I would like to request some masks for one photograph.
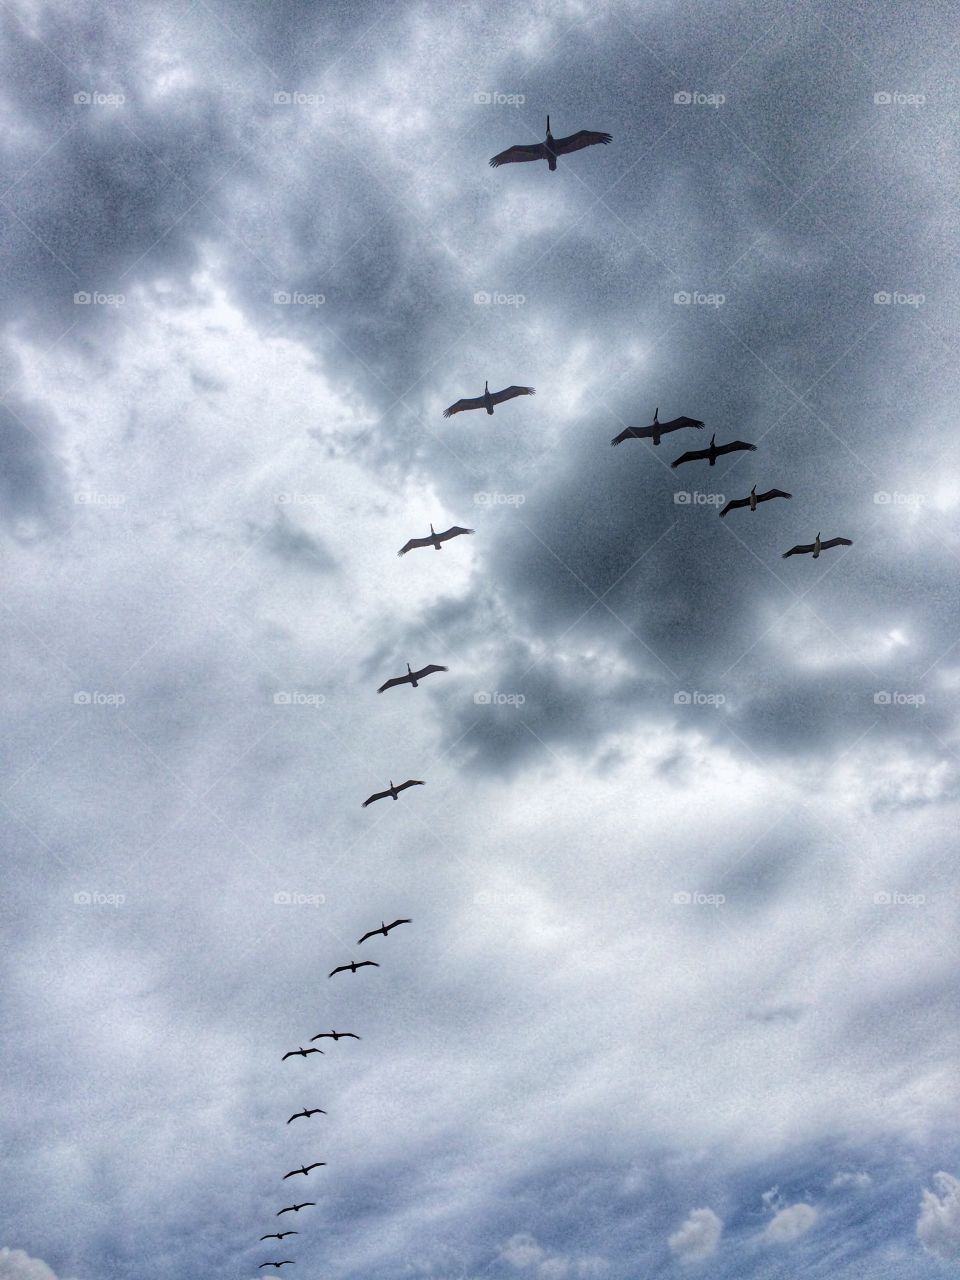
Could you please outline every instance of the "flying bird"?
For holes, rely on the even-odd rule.
[[[488,415],[493,416],[495,406],[518,396],[535,395],[535,389],[531,387],[512,385],[495,393],[490,393],[488,382],[485,382],[485,390],[481,396],[474,398],[462,398],[447,408],[444,412],[443,417],[448,418],[460,412],[479,409],[485,409]]]
[[[489,162],[491,167],[498,167],[503,164],[547,159],[549,171],[556,171],[558,157],[595,144],[609,144],[613,137],[607,133],[583,130],[563,138],[553,138],[550,127],[550,119],[548,114],[545,142],[536,144],[521,144],[513,146],[493,157]]]
[[[368,961],[360,962],[353,961],[348,964],[342,965],[335,968],[327,977],[331,977],[340,972],[346,971],[350,971],[354,973],[361,967],[371,966],[374,967],[380,967],[377,962]]]
[[[299,1212],[304,1207],[315,1206],[316,1202],[301,1202],[301,1203],[288,1206],[278,1212],[275,1216],[280,1216],[289,1212]]]
[[[433,673],[449,671],[446,666],[431,664],[415,672],[411,668],[408,662],[406,675],[389,679],[377,690],[379,694],[388,689],[408,682],[413,688],[417,688],[420,680]]]
[[[715,465],[717,457],[728,453],[745,450],[754,451],[758,447],[750,443],[739,441],[733,441],[721,446],[715,445],[715,435],[712,435],[710,445],[707,449],[687,452],[682,455],[672,462],[671,466],[675,468],[686,462],[707,459],[711,467]]]
[[[758,504],[778,497],[788,499],[793,496],[789,493],[775,488],[760,494],[756,494],[756,485],[754,485],[748,497],[727,502],[719,514],[722,519],[729,511],[736,508],[747,507],[752,511],[756,511]]]
[[[273,1238],[281,1240],[287,1236],[290,1236],[296,1234],[300,1234],[296,1231],[292,1230],[291,1231],[276,1233],[270,1233],[261,1237],[260,1238],[261,1242]]]
[[[404,790],[413,786],[420,785],[425,785],[425,781],[410,779],[403,783],[395,786],[391,781],[388,789],[371,795],[362,803],[362,807],[366,807],[378,800],[391,796],[395,801],[398,797],[398,794]]]
[[[439,552],[442,548],[441,544],[458,536],[472,534],[476,530],[456,526],[452,526],[443,533],[436,533],[431,523],[429,537],[411,539],[396,553],[401,557],[413,549],[431,546]]]
[[[358,941],[358,945],[362,944],[366,939],[379,935],[386,937],[392,929],[402,924],[411,923],[412,921],[406,918],[399,918],[388,925],[382,921],[380,928],[369,931],[362,936]]]
[[[639,439],[650,438],[655,446],[659,446],[662,435],[686,428],[702,429],[705,425],[703,421],[684,416],[662,423],[658,421],[658,407],[654,415],[653,423],[644,427],[628,427],[612,439],[611,443],[614,447],[628,439],[635,438]]]
[[[327,1162],[315,1162],[308,1166],[302,1166],[283,1175],[281,1180],[285,1180],[292,1176],[299,1175],[308,1176],[310,1171],[315,1168],[325,1166]]]
[[[849,546],[853,545],[851,540],[840,537],[822,541],[819,531],[814,542],[815,543],[795,546],[783,554],[783,558],[798,554],[812,554],[814,559],[818,558],[821,552],[836,546]]]
[[[338,1032],[334,1030],[328,1033],[321,1033],[311,1038],[313,1040],[317,1040],[323,1038],[333,1038],[336,1042],[341,1038],[354,1038],[359,1040],[362,1038],[353,1033]]]
[[[314,1114],[327,1114],[327,1112],[319,1108],[312,1109],[304,1109],[290,1117],[286,1123],[291,1123],[293,1119],[300,1118],[309,1118]]]
[[[279,1261],[266,1262],[260,1265],[257,1269],[261,1269],[265,1267],[273,1267],[278,1269],[284,1265],[294,1265],[293,1260],[285,1260]]]
[[[283,1055],[282,1060],[295,1056],[300,1056],[304,1058],[310,1054],[314,1054],[318,1053],[323,1054],[324,1051],[314,1048],[306,1048],[300,1047],[296,1050],[287,1052]]]

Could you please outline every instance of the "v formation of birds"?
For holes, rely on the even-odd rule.
[[[546,137],[543,143],[513,146],[489,160],[491,166],[546,160],[550,171],[556,171],[558,158],[592,145],[611,143],[611,134],[584,130],[560,139],[552,135],[548,115]],[[615,447],[630,439],[648,439],[657,447],[664,436],[680,430],[703,430],[705,421],[683,416],[661,423],[656,409],[652,423],[641,427],[628,426],[610,441]],[[458,399],[443,412],[446,419],[462,412],[482,409],[492,417],[495,407],[517,397],[535,395],[534,387],[512,385],[494,393],[485,382],[484,392],[476,397]],[[757,445],[735,439],[718,445],[713,434],[708,448],[685,451],[671,463],[672,469],[696,461],[706,461],[713,468],[718,457],[741,451],[756,451]],[[409,539],[397,554],[402,557],[413,550],[429,547],[441,551],[444,543],[461,536],[474,534],[474,530],[455,525],[438,534],[431,523],[429,536]],[[790,499],[792,494],[776,487],[758,494],[756,484],[747,496],[728,501],[718,514],[723,518],[734,509],[746,508],[755,513],[758,505],[777,498]],[[431,663],[414,672],[408,663],[406,674],[389,678],[378,688],[378,694],[407,683],[415,690],[425,678],[449,668]],[[783,558],[810,553],[814,559],[831,547],[852,545],[851,540],[840,536],[822,540],[819,531],[812,543],[795,545],[783,553]],[[395,801],[403,790],[425,785],[424,780],[408,779],[396,785],[391,778],[387,788],[375,792],[362,802],[364,808],[387,797]],[[394,929],[413,922],[402,917],[365,932],[358,941],[358,946],[375,937],[386,939]],[[378,960],[367,959],[336,965],[329,974],[329,979],[344,973],[356,974],[367,967],[380,967]],[[326,1161],[310,1161],[281,1175],[281,1181],[301,1176],[308,1180],[315,1171],[326,1167]],[[310,1037],[310,1044],[328,1038],[335,1045],[342,1039],[362,1039],[356,1032],[332,1029]],[[285,1124],[327,1115],[326,1109],[305,1106],[291,1115]],[[283,1054],[282,1060],[325,1054],[324,1049],[300,1046]],[[296,1201],[278,1210],[276,1217],[295,1214],[318,1203],[312,1200]],[[263,1242],[301,1234],[292,1229],[266,1233],[259,1238]],[[295,1265],[294,1259],[273,1259],[260,1263],[258,1269]]]

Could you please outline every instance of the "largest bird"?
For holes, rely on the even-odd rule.
[[[609,144],[613,137],[607,133],[583,130],[563,138],[553,138],[550,127],[550,119],[548,114],[545,142],[535,144],[521,144],[515,145],[493,157],[489,162],[491,167],[498,167],[503,164],[541,160],[546,160],[550,171],[556,171],[558,157],[592,145],[601,144]]]

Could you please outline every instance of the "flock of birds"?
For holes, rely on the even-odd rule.
[[[553,136],[548,115],[545,142],[512,146],[489,160],[492,168],[511,163],[546,160],[550,171],[557,170],[557,158],[595,144],[609,144],[613,139],[606,133],[584,130],[560,139]],[[445,419],[466,411],[483,409],[491,417],[496,406],[521,396],[535,395],[534,387],[513,385],[492,393],[486,381],[482,396],[459,399],[444,411]],[[658,447],[663,436],[684,429],[702,430],[705,422],[684,416],[660,423],[657,409],[649,426],[626,428],[610,442],[616,447],[628,439],[649,439]],[[707,461],[711,468],[721,456],[740,451],[756,451],[756,445],[735,439],[719,446],[714,433],[708,448],[684,452],[670,464],[674,468],[696,461]],[[416,549],[431,547],[440,552],[444,543],[476,531],[455,525],[438,534],[431,523],[429,536],[409,539],[397,554],[401,557]],[[745,507],[754,513],[759,505],[776,498],[791,499],[791,493],[775,488],[757,494],[755,484],[747,497],[728,501],[719,514],[722,519],[732,510]],[[378,689],[378,693],[406,684],[415,690],[426,677],[449,670],[445,666],[429,664],[414,672],[408,662],[406,674],[387,679]],[[819,531],[813,543],[796,545],[782,555],[811,554],[815,560],[825,549],[853,545],[849,539],[838,537],[822,540]],[[402,791],[425,785],[424,780],[410,779],[371,794],[361,803],[364,808],[389,797],[395,802]],[[413,923],[403,916],[363,934],[357,945],[379,935],[385,939],[398,926]],[[364,967],[380,967],[375,960],[352,961],[335,966],[328,977],[347,972],[354,974]],[[281,1181],[298,1176],[308,1177],[314,1170],[326,1167],[326,1161],[306,1162],[282,1175]],[[331,1030],[311,1037],[310,1045],[319,1040],[361,1039],[355,1032]],[[325,1054],[321,1048],[300,1046],[283,1054],[282,1060]],[[320,1107],[305,1107],[291,1115],[285,1124],[301,1119],[328,1114]],[[305,1200],[282,1207],[276,1215],[296,1214],[317,1203]],[[289,1230],[264,1234],[259,1241],[283,1240],[300,1232]],[[276,1259],[259,1263],[259,1269],[296,1265],[292,1259]]]

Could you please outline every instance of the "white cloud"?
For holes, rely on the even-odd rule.
[[[792,1243],[808,1232],[817,1223],[818,1211],[812,1206],[801,1201],[796,1204],[779,1209],[764,1231],[764,1239],[771,1243],[780,1244]]]
[[[55,1273],[43,1260],[32,1257],[23,1250],[4,1247],[0,1251],[0,1280],[57,1280]]]
[[[518,1233],[509,1239],[501,1250],[501,1257],[518,1270],[529,1271],[541,1280],[563,1280],[570,1275],[589,1280],[600,1275],[606,1268],[605,1260],[594,1256],[581,1256],[573,1258],[548,1251],[530,1234]]]
[[[867,1173],[862,1171],[844,1171],[836,1174],[830,1184],[831,1189],[846,1190],[863,1190],[872,1185],[873,1178]]]
[[[668,1245],[675,1257],[683,1263],[696,1263],[713,1255],[716,1251],[722,1235],[724,1224],[717,1214],[709,1208],[698,1208],[691,1211],[682,1226],[668,1237]]]
[[[941,1171],[934,1175],[933,1180],[936,1190],[924,1190],[916,1229],[917,1235],[925,1249],[936,1257],[949,1261],[960,1259],[960,1181],[952,1175]]]

